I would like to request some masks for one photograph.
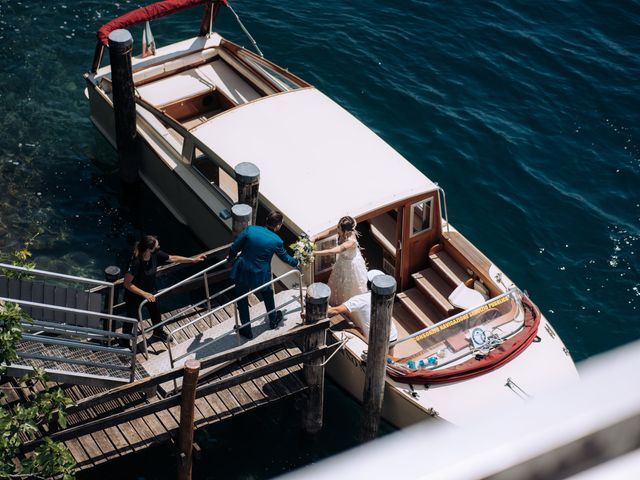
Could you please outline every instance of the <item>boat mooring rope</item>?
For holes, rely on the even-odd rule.
[[[471,349],[471,354],[476,356],[477,359],[478,356],[483,357],[489,354],[489,352],[504,342],[504,340],[494,333],[492,333],[487,336],[487,341],[485,345],[474,348]]]

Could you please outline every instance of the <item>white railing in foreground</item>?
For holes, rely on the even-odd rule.
[[[3,269],[25,273],[31,275],[37,275],[45,277],[55,278],[72,282],[90,284],[108,287],[109,289],[108,313],[112,315],[114,303],[115,294],[114,296],[115,288],[114,283],[105,281],[82,277],[35,269],[31,269],[8,264],[0,263],[0,269]]]
[[[299,296],[298,300],[301,308],[303,305],[302,273],[298,270],[290,270],[284,274],[242,295],[199,316],[186,324],[171,331],[169,335],[168,349],[171,368],[174,368],[175,361],[173,356],[172,347],[172,340],[175,334],[191,326],[206,317],[213,315],[219,311],[232,305],[234,306],[234,315],[235,323],[234,328],[239,341],[240,329],[266,317],[271,313],[295,301],[294,299],[289,300],[280,305],[275,305],[275,308],[260,315],[246,323],[240,324],[239,321],[237,303],[238,301],[264,289],[287,277],[294,275],[298,275]],[[188,354],[190,355],[209,345],[205,342],[203,345],[189,350]],[[211,340],[218,339],[227,334],[225,333]]]
[[[45,309],[67,313],[79,314],[108,320],[108,327],[104,330],[61,323],[36,320],[29,322],[21,322],[21,327],[25,330],[36,334],[23,334],[23,339],[45,345],[57,345],[91,351],[126,355],[130,357],[130,365],[121,367],[116,365],[104,364],[49,355],[18,351],[19,357],[54,361],[60,363],[98,367],[110,369],[130,371],[130,381],[134,381],[135,377],[136,355],[136,341],[138,330],[138,320],[127,317],[99,312],[39,303],[23,300],[4,297],[0,297],[0,301],[8,302],[35,308]],[[119,333],[111,331],[110,326],[112,321],[117,321],[133,324],[131,334]],[[114,338],[128,340],[130,348],[100,345],[90,341],[92,340],[103,340],[107,344]],[[43,332],[59,335],[52,337],[37,334]],[[60,336],[72,337],[70,339],[60,338]],[[88,340],[78,340],[77,336]],[[75,372],[68,372],[72,375]]]

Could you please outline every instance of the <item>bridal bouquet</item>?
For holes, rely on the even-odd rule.
[[[296,242],[290,245],[290,247],[293,251],[293,257],[299,262],[302,267],[305,267],[310,264],[314,261],[314,256],[313,254],[316,249],[315,244],[305,235],[301,235]]]

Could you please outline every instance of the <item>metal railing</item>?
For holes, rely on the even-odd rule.
[[[186,324],[179,327],[173,330],[169,333],[168,351],[171,368],[174,368],[176,359],[174,359],[172,349],[172,343],[171,341],[175,334],[193,325],[208,316],[214,315],[219,311],[233,305],[234,309],[234,319],[235,323],[234,327],[238,340],[240,344],[240,329],[266,317],[270,314],[297,300],[293,298],[279,305],[276,305],[274,309],[266,312],[253,319],[249,319],[247,323],[240,324],[238,313],[237,302],[242,299],[247,298],[251,295],[262,290],[291,275],[297,275],[299,280],[298,286],[299,288],[299,296],[298,301],[301,307],[303,306],[303,284],[302,280],[303,274],[298,270],[290,270],[282,275],[244,294],[197,317]],[[209,345],[205,343],[200,346],[189,350],[187,355],[190,355]],[[223,332],[223,334],[210,340],[214,341],[228,334]],[[234,287],[230,287],[224,291],[227,291]]]
[[[111,353],[130,356],[130,365],[121,365],[97,363],[96,362],[31,352],[17,351],[19,357],[61,363],[130,371],[129,381],[134,381],[135,377],[136,357],[136,341],[138,330],[138,320],[127,317],[99,312],[39,303],[23,300],[4,297],[0,297],[0,301],[4,301],[31,307],[101,318],[109,320],[109,326],[113,320],[132,324],[132,330],[131,334],[113,332],[109,329],[104,330],[88,327],[36,320],[20,322],[23,330],[34,333],[23,334],[22,339],[46,345],[56,345],[96,352]],[[97,340],[101,340],[107,343],[114,338],[128,340],[131,348],[106,346],[90,342]],[[44,336],[40,333],[49,333],[57,335],[56,337]],[[70,376],[77,372],[69,371]],[[119,377],[110,377],[115,379]]]
[[[39,275],[45,277],[55,278],[72,282],[97,285],[107,287],[109,291],[107,308],[108,314],[113,314],[113,310],[115,294],[115,288],[114,283],[110,282],[92,279],[84,277],[75,276],[53,272],[36,269],[31,269],[8,264],[0,263],[0,269],[16,271],[31,275]]]
[[[450,234],[448,212],[447,208],[446,195],[444,189],[438,185],[438,189],[441,194],[443,210],[444,218],[446,222],[447,235],[449,236]]]
[[[211,310],[211,300],[222,293],[219,292],[213,296],[210,295],[209,285],[207,273],[227,263],[226,258],[176,283],[157,292],[154,296],[156,299],[161,296],[201,276],[203,277],[205,292],[205,300],[191,306],[198,306],[206,302],[208,310]],[[146,359],[148,358],[147,347],[146,333],[161,327],[172,321],[175,317],[175,315],[147,328],[142,328],[143,342],[143,351]],[[140,304],[138,308],[138,320],[142,323],[142,309],[149,301],[145,298]]]

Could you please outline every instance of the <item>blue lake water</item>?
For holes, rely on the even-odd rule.
[[[306,79],[357,116],[446,191],[451,222],[530,295],[557,329],[577,361],[640,338],[640,95],[639,2],[622,0],[593,2],[461,1],[277,1],[231,1],[267,57]],[[93,0],[50,2],[0,0],[0,252],[8,253],[35,236],[31,247],[39,267],[101,277],[104,266],[125,263],[132,239],[141,231],[158,232],[165,250],[189,255],[203,248],[147,191],[136,209],[124,203],[115,166],[116,154],[89,122],[82,74],[89,69],[95,44],[95,30],[105,21],[143,3],[126,1],[115,3]],[[289,403],[210,430],[204,440],[208,454],[196,466],[197,478],[267,478],[356,444],[358,407],[337,388],[328,387],[326,425],[321,441],[311,444],[300,442],[295,426],[282,429],[281,417],[292,415]],[[173,461],[164,450],[155,450],[113,471],[128,472],[126,478],[173,478]],[[154,33],[159,45],[196,34],[199,11],[154,22]],[[217,22],[224,36],[249,46],[227,11]],[[345,196],[353,179],[343,179],[335,172]],[[244,460],[243,445],[262,452]],[[140,30],[134,29],[134,48],[139,51]],[[243,440],[241,433],[251,429],[252,436]]]

